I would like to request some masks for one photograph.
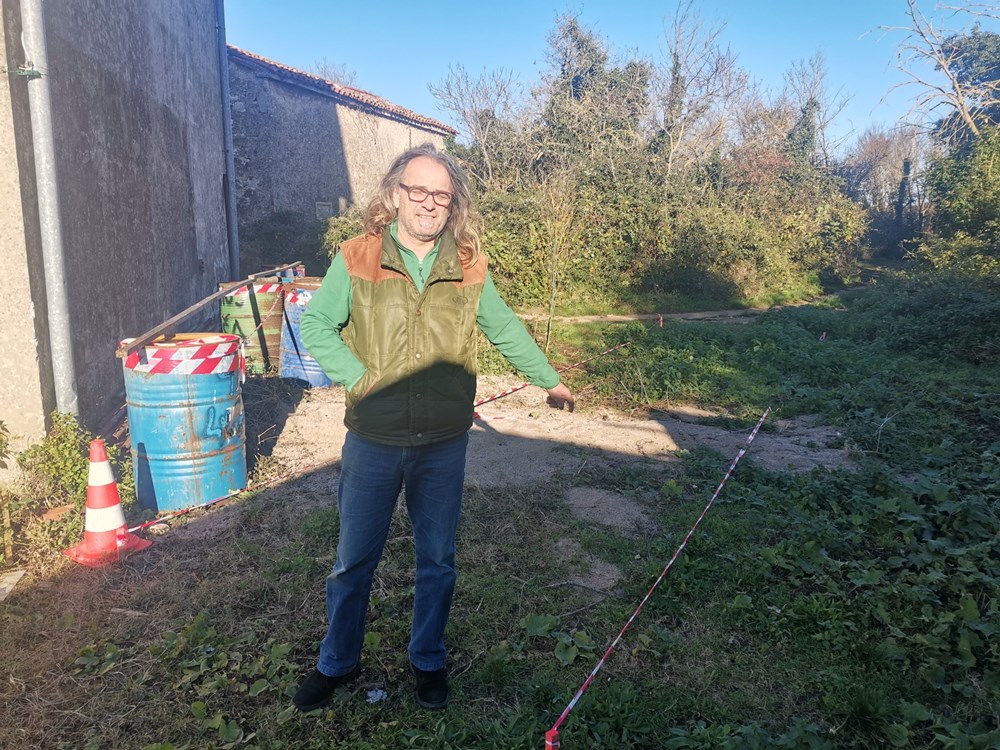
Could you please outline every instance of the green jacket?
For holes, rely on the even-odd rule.
[[[407,446],[427,444],[457,436],[471,427],[476,385],[476,329],[477,323],[513,364],[527,373],[532,382],[548,389],[560,380],[516,316],[502,303],[488,275],[486,258],[481,254],[473,264],[462,264],[450,230],[442,236],[425,282],[420,286],[412,280],[398,246],[388,230],[381,236],[367,235],[344,242],[323,284],[310,303],[300,325],[303,343],[332,380],[347,384],[345,424],[358,435],[383,444]],[[485,289],[489,304],[481,306]]]

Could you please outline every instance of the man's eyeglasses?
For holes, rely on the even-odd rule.
[[[449,207],[454,197],[452,193],[445,191],[429,191],[421,187],[413,187],[400,183],[398,186],[406,192],[410,200],[416,203],[421,203],[430,195],[434,203],[441,207]]]

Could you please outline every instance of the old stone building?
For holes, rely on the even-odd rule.
[[[452,127],[410,111],[370,93],[321,78],[229,46],[229,67],[239,224],[241,237],[274,214],[292,213],[321,220],[367,201],[392,159],[407,148],[429,142],[443,148],[445,139],[457,133]]]

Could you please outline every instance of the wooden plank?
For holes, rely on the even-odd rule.
[[[134,351],[142,347],[160,335],[169,334],[176,324],[200,310],[209,303],[252,283],[254,279],[264,276],[274,276],[285,270],[301,265],[299,260],[285,266],[251,275],[242,281],[226,287],[194,304],[145,333],[120,347],[116,351],[116,357],[124,358]]]

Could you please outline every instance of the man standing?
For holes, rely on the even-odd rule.
[[[424,708],[445,708],[449,695],[444,637],[455,585],[455,541],[463,489],[466,451],[476,389],[476,326],[534,384],[546,389],[550,406],[574,408],[574,398],[510,308],[499,298],[480,248],[468,181],[451,157],[428,144],[404,152],[391,166],[365,214],[365,234],[342,244],[300,324],[304,344],[331,379],[346,386],[346,433],[338,498],[340,529],[336,563],[326,582],[329,630],[321,645],[318,666],[300,686],[292,701],[303,712],[325,705],[337,687],[350,682],[358,673],[373,575],[383,551],[398,494],[403,486],[416,549],[416,573],[409,660],[415,677],[417,701]]]

